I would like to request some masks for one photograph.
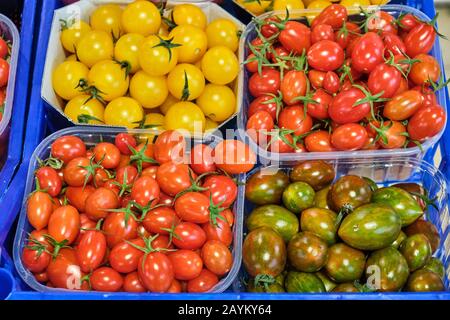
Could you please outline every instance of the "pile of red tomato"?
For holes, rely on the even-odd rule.
[[[158,136],[154,144],[140,143],[130,133],[118,133],[113,142],[100,142],[91,147],[77,136],[63,136],[52,142],[50,159],[40,160],[40,166],[35,172],[36,190],[29,195],[26,208],[28,220],[34,230],[30,233],[22,253],[22,263],[35,277],[37,281],[51,287],[83,290],[141,292],[205,292],[214,287],[231,269],[234,263],[232,252],[234,218],[233,205],[237,195],[237,185],[231,175],[249,171],[255,163],[255,156],[246,145],[239,141],[225,140],[218,143],[214,148],[200,143],[193,146],[189,155],[186,151],[188,147],[185,138],[176,131],[166,131]]]
[[[6,87],[8,82],[9,76],[9,64],[8,60],[9,52],[9,45],[0,35],[0,121],[2,120],[3,116],[6,97]]]
[[[438,103],[435,93],[446,85],[442,80],[439,62],[430,53],[438,34],[434,26],[435,20],[426,23],[409,13],[396,17],[385,11],[370,13],[363,11],[352,20],[344,6],[334,3],[323,10],[308,26],[300,21],[289,20],[289,16],[283,17],[271,16],[263,20],[256,20],[257,35],[249,44],[249,53],[246,60],[246,68],[249,72],[248,89],[253,98],[247,110],[248,120],[246,125],[248,133],[261,146],[267,147],[269,151],[282,153],[368,150],[384,148],[393,149],[417,146],[441,132],[446,122],[446,112]]]

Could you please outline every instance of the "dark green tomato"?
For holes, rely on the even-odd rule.
[[[311,232],[315,234],[327,242],[328,245],[331,245],[335,243],[337,239],[337,231],[338,227],[337,214],[330,210],[319,208],[310,208],[305,210],[301,214],[300,223],[302,231],[307,231]]]
[[[251,278],[248,283],[247,286],[247,290],[248,292],[257,293],[280,293],[285,292],[283,285],[281,285],[277,282],[276,281],[272,283],[265,285],[261,283],[255,283],[255,279]]]
[[[325,286],[321,280],[316,274],[312,273],[299,272],[295,271],[289,271],[286,277],[285,283],[285,287],[287,292],[310,293],[319,293],[326,292]]]
[[[432,252],[431,246],[426,236],[422,234],[416,234],[407,238],[400,247],[400,251],[405,258],[408,264],[409,268],[411,272],[421,268],[425,265],[431,256]]]
[[[287,247],[288,259],[290,263],[296,270],[306,272],[315,272],[321,269],[326,264],[328,253],[328,247],[325,241],[314,234],[309,232],[300,232],[292,237]]]
[[[324,285],[327,292],[329,292],[333,290],[337,285],[332,279],[322,271],[320,271],[315,273],[321,280]]]
[[[400,217],[402,222],[402,226],[404,227],[409,225],[419,218],[423,213],[423,211],[414,198],[406,191],[402,189],[395,187],[385,187],[387,188],[382,188],[375,191],[372,198],[372,202],[377,203],[388,205],[392,207],[396,211]]]
[[[249,231],[256,229],[260,227],[268,227],[273,229],[279,233],[286,242],[287,242],[298,232],[299,228],[299,223],[298,219],[295,214],[291,212],[283,207],[276,205],[264,205],[253,210],[247,219],[246,223]]]
[[[381,204],[369,204],[360,207],[345,217],[340,226],[338,232],[339,237],[347,244],[355,248],[363,250],[377,250],[391,245],[397,238],[401,230],[401,221],[399,215],[389,206]]]
[[[251,176],[248,180],[246,184],[246,189],[245,194],[247,199],[253,203],[259,205],[272,204],[276,204],[280,203],[282,194],[284,190],[289,184],[289,178],[286,173],[281,170],[275,171],[265,170],[261,170]]]
[[[375,182],[375,181],[367,177],[363,177],[363,178],[369,185],[372,191],[373,192],[377,190],[378,189],[378,185]]]
[[[328,194],[328,203],[331,209],[335,211],[339,211],[342,209],[353,210],[358,207],[365,204],[370,203],[372,195],[372,191],[370,186],[368,182],[363,178],[358,176],[351,175],[347,175],[340,178],[333,184],[329,193]]]
[[[397,238],[391,245],[393,247],[397,249],[400,247],[403,242],[407,237],[407,235],[402,231],[401,230]]]
[[[284,191],[282,195],[283,204],[287,207],[286,208],[295,213],[299,213],[304,210],[313,206],[314,202],[315,191],[311,186],[306,183],[302,182],[294,182],[289,185]]]
[[[426,207],[426,202],[422,199],[427,198],[427,193],[425,189],[420,185],[415,183],[399,183],[391,186],[392,187],[396,187],[404,190],[410,193],[412,196],[417,202],[423,211]]]
[[[442,262],[438,258],[432,257],[428,260],[428,261],[423,268],[423,269],[431,271],[437,274],[442,280],[445,276],[445,268]]]
[[[406,286],[404,291],[417,292],[429,292],[444,291],[445,289],[444,285],[440,277],[435,273],[431,271],[423,269],[420,269],[411,274],[409,278]]]
[[[378,289],[378,291],[386,292],[395,291],[399,291],[405,284],[409,275],[409,270],[407,262],[401,253],[396,249],[392,247],[388,247],[383,249],[372,252],[367,261],[365,273],[366,274],[367,282],[370,286]]]
[[[335,172],[333,166],[326,162],[321,160],[311,160],[300,163],[293,167],[290,176],[291,181],[295,182],[299,181],[304,182],[310,185],[313,189],[317,191],[323,188],[332,183],[335,177]]]
[[[254,277],[258,275],[269,275],[275,277],[283,271],[286,263],[286,246],[281,236],[275,231],[266,227],[261,227],[250,232],[246,237],[243,244],[243,262],[246,269],[249,274]]]
[[[339,283],[354,281],[360,279],[364,271],[366,260],[365,254],[361,251],[353,248],[343,243],[339,243],[330,247],[328,251],[328,260],[325,266],[325,268],[329,276],[335,281]]]
[[[320,208],[326,209],[330,209],[327,201],[329,191],[331,188],[331,186],[328,186],[320,190],[315,193],[314,204],[315,207]]]
[[[438,231],[436,227],[432,222],[424,220],[418,219],[413,223],[406,228],[405,227],[404,231],[408,237],[409,236],[420,233],[424,234],[428,239],[430,243],[433,253],[439,248],[440,244],[440,236]]]
[[[332,292],[352,293],[356,293],[360,292],[355,286],[352,282],[348,282],[350,283],[344,283],[340,284],[333,289]]]

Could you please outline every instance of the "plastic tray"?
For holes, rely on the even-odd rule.
[[[243,67],[239,77],[238,95],[240,98],[239,102],[238,127],[241,138],[250,144],[254,150],[258,150],[258,154],[263,158],[274,161],[290,161],[312,159],[337,159],[363,157],[394,159],[400,157],[423,158],[426,151],[433,147],[439,140],[443,133],[444,129],[437,135],[422,144],[423,151],[418,147],[390,150],[386,149],[374,150],[366,150],[347,152],[342,151],[330,152],[284,153],[273,153],[258,146],[247,134],[245,129],[247,121],[247,110],[251,101],[251,97],[247,90],[249,77],[249,72]],[[380,7],[372,7],[388,12],[396,17],[402,13],[411,13],[425,21],[431,20],[427,15],[417,9],[401,5],[388,5]],[[247,42],[255,37],[256,33],[255,28],[255,23],[251,22],[245,30],[241,38],[240,45],[240,62],[244,62],[249,51]],[[436,58],[440,65],[442,70],[445,70],[443,61],[441,55],[441,51],[438,38],[436,40],[430,54]],[[437,92],[438,103],[444,108],[447,114],[447,97],[445,89],[442,89]],[[297,16],[304,16],[306,12],[318,14],[321,10],[294,10],[290,13]],[[260,16],[261,19],[274,14],[284,14],[279,10],[278,12],[270,12]]]
[[[10,42],[11,46],[9,64],[9,75],[6,93],[6,98],[3,113],[3,117],[0,123],[0,169],[7,152],[7,147],[10,130],[10,123],[15,93],[17,66],[19,55],[20,42],[19,33],[14,23],[7,17],[0,13],[0,33],[6,41]]]
[[[57,292],[69,294],[74,291],[69,290],[50,288],[38,283],[30,272],[24,268],[21,259],[21,254],[28,238],[28,233],[31,232],[32,228],[28,221],[26,213],[26,206],[28,195],[35,187],[34,171],[39,167],[37,158],[44,159],[49,157],[51,145],[53,141],[62,136],[69,135],[74,135],[80,137],[89,147],[101,141],[108,141],[113,142],[116,135],[120,132],[124,132],[125,130],[106,128],[98,128],[76,127],[74,128],[69,128],[56,132],[48,137],[38,146],[33,154],[30,164],[26,181],[25,193],[14,242],[14,250],[13,252],[15,267],[22,278],[32,289],[43,292]],[[210,292],[220,292],[224,291],[230,286],[240,267],[241,261],[242,227],[242,198],[238,198],[234,206],[235,217],[236,221],[233,230],[234,235],[233,240],[233,265],[230,271],[226,277],[222,278],[219,282]],[[213,147],[219,143],[222,139],[213,135],[209,135],[205,140],[201,140],[186,138],[187,145],[186,154],[189,154],[191,146],[200,143],[204,143]],[[132,129],[127,132],[138,134],[140,132]],[[126,295],[126,293],[114,293],[113,295]],[[152,296],[154,294],[144,294],[144,296],[148,295]]]
[[[370,159],[361,159],[359,160],[352,160],[330,161],[335,168],[337,177],[350,174],[364,176],[372,179],[380,186],[387,186],[400,182],[415,182],[424,186],[429,192],[430,198],[437,197],[436,204],[439,212],[429,205],[427,218],[437,227],[441,238],[441,245],[434,255],[443,261],[446,271],[444,283],[446,288],[450,291],[450,214],[448,210],[448,184],[443,174],[432,165],[426,162],[413,159],[398,159],[388,163],[381,159],[374,160]],[[340,293],[310,294],[291,293],[281,294],[262,294],[242,293],[246,290],[241,281],[247,277],[243,265],[239,274],[233,284],[233,290],[240,293],[242,297],[254,299],[332,299],[421,299],[439,299],[443,298],[450,299],[450,292],[410,293],[405,292],[397,293],[356,293],[344,294]],[[244,235],[246,231],[245,224],[245,218],[255,206],[251,202],[244,200]],[[245,194],[245,184],[239,188],[239,196],[243,198]],[[286,171],[292,167],[288,164],[282,163],[278,166]],[[245,179],[260,169],[256,168],[246,175]]]

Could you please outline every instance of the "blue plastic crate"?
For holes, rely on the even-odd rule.
[[[48,113],[40,94],[43,71],[49,34],[54,10],[62,6],[62,2],[58,0],[45,0],[42,4],[37,40],[35,62],[32,83],[23,156],[23,162],[10,185],[7,196],[7,209],[2,207],[6,202],[0,203],[0,212],[5,215],[6,222],[0,225],[0,245],[4,240],[7,232],[11,227],[20,210],[30,158],[34,150],[43,138],[61,127],[55,114]],[[97,293],[74,293],[62,295],[58,293],[38,293],[32,291],[24,285],[15,271],[9,255],[12,251],[10,245],[4,247],[0,264],[0,280],[4,276],[13,279],[12,287],[14,291],[6,298],[11,299],[47,300],[64,299],[106,299],[108,295]],[[251,299],[256,300],[269,299],[299,299],[293,295],[260,295],[227,292],[219,294],[201,294],[197,295],[189,294],[163,295],[153,294],[152,299],[228,299],[232,300],[241,299]],[[394,0],[390,3],[405,4],[419,9],[431,17],[435,15],[434,1],[426,0]],[[443,155],[448,155],[442,159],[441,167],[447,178],[450,178],[450,166],[449,161],[450,151],[445,148],[446,143],[450,136],[450,129],[447,127],[439,147]],[[224,0],[223,7],[246,24],[251,20],[250,15],[229,0]],[[430,297],[422,294],[406,294],[399,293],[389,295],[394,299],[430,299]],[[117,295],[113,298],[122,300],[129,299],[139,299],[139,295]],[[364,295],[364,299],[379,299],[381,295],[372,293]],[[437,146],[427,154],[426,159],[432,159]],[[442,295],[436,294],[433,299],[448,299],[448,295]],[[330,295],[326,299],[343,299],[341,295]],[[316,295],[309,295],[306,299],[318,299]],[[25,0],[26,3],[35,1]],[[10,233],[14,236],[15,230]]]

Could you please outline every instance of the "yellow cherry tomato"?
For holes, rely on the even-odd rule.
[[[202,70],[206,79],[212,83],[216,84],[223,85],[227,84],[231,82],[237,77],[239,70],[239,63],[237,58],[233,52],[229,48],[222,46],[217,46],[208,50],[205,54],[202,60]]]
[[[131,80],[130,85],[130,96],[137,100],[144,108],[155,108],[161,105],[166,99],[168,95],[168,88],[165,76],[152,76],[148,74],[141,70],[134,75]]]
[[[218,123],[217,123],[212,120],[208,118],[206,118],[205,123],[205,127],[204,131],[207,132],[213,131],[218,127]]]
[[[165,119],[163,114],[158,113],[149,113],[145,115],[144,128],[145,129],[154,131],[152,130],[164,131],[164,123]],[[139,135],[139,139],[142,143],[146,143],[144,142],[147,141],[152,144],[156,136],[157,132],[155,133],[149,133],[141,134]]]
[[[167,78],[168,89],[172,95],[176,98],[180,100],[187,101],[193,100],[200,96],[204,89],[205,85],[205,77],[200,69],[191,64],[179,64],[170,72]]]
[[[115,39],[119,38],[122,32],[121,23],[122,9],[119,5],[113,4],[105,4],[107,5],[102,5],[96,8],[90,17],[90,22],[92,29],[104,31],[112,35]]]
[[[73,122],[77,123],[100,124],[104,124],[104,108],[103,104],[96,99],[88,95],[82,94],[71,99],[66,105],[64,112]]]
[[[197,132],[195,133],[203,132],[205,125],[205,117],[203,113],[199,107],[195,104],[191,102],[180,102],[173,105],[168,111],[165,117],[164,128],[167,130],[173,130],[182,129],[187,130],[190,132]]]
[[[359,7],[369,6],[371,5],[371,1],[369,0],[343,0],[339,3],[344,6],[348,8],[348,13],[349,14],[355,14],[360,12],[360,8]],[[353,9],[349,9],[351,7],[356,7]]]
[[[123,12],[121,19],[122,27],[126,33],[138,33],[147,36],[157,33],[160,27],[161,23],[161,16],[159,11],[157,7],[152,3],[148,1],[140,0],[131,3],[127,5]]]
[[[135,99],[128,97],[120,97],[113,100],[106,106],[104,114],[105,124],[115,126],[123,126],[129,128],[135,128],[139,126],[139,122],[144,118],[144,112],[142,107]]]
[[[176,103],[180,102],[180,100],[175,98],[174,96],[169,93],[165,101],[159,107],[160,110],[162,114],[166,115],[168,110],[170,109],[170,107]]]
[[[141,45],[146,38],[140,34],[134,33],[130,33],[124,35],[116,42],[114,51],[115,59],[119,61],[126,61],[130,66],[130,73],[136,73],[140,68],[138,56],[139,49]]]
[[[191,4],[182,4],[174,7],[171,16],[173,22],[177,25],[191,25],[203,29],[205,29],[207,23],[207,19],[205,14],[198,6]]]
[[[88,77],[88,84],[95,87],[103,100],[108,101],[112,101],[112,100],[125,95],[129,86],[129,77],[127,73],[126,67],[115,61],[109,60],[103,60],[94,65],[89,72]]]
[[[238,29],[234,22],[228,19],[219,18],[213,21],[207,26],[206,31],[208,46],[210,48],[217,46],[223,46],[228,47],[231,51],[235,52],[238,48],[239,44]]]
[[[255,15],[259,15],[263,13],[267,10],[271,3],[271,1],[261,0],[239,0],[239,2],[242,6]]]
[[[86,33],[78,42],[76,46],[76,51],[79,61],[85,64],[86,66],[91,67],[98,62],[103,60],[112,59],[114,51],[114,46],[113,41],[111,35],[104,31],[93,30]]]
[[[178,46],[166,37],[153,35],[145,39],[140,48],[138,53],[139,63],[142,69],[150,75],[160,76],[168,73],[177,65],[178,57]]]
[[[70,54],[72,55],[67,56],[65,60],[66,61],[78,61],[77,56],[74,54]]]
[[[75,97],[81,94],[79,85],[83,81],[87,81],[88,75],[89,70],[83,63],[75,61],[66,61],[58,65],[53,72],[52,79],[52,85],[57,95],[66,100],[70,100]]]
[[[236,97],[232,90],[227,86],[211,84],[207,84],[202,94],[198,97],[196,101],[197,105],[201,108],[205,116],[217,122],[221,122],[227,119],[235,113],[236,107]]]
[[[303,2],[300,0],[274,0],[273,6],[273,10],[275,11],[279,10],[284,11],[289,10],[289,12],[290,12],[294,10],[301,10],[305,8]],[[294,18],[297,15],[293,15]]]
[[[314,10],[318,12],[313,14],[312,13],[306,14],[309,23],[319,14],[321,10],[329,6],[330,5],[332,5],[332,2],[325,0],[315,0],[311,2],[310,2],[308,6],[307,7],[308,10]]]
[[[173,38],[173,42],[181,45],[178,49],[178,62],[194,63],[202,58],[207,49],[207,37],[205,32],[201,29],[197,27],[190,25],[181,25],[174,28],[169,34],[169,38]]]
[[[79,21],[71,22],[64,21],[62,22],[60,39],[64,49],[71,53],[74,53],[77,42],[88,32],[91,31],[91,27],[85,22],[81,20],[77,20]]]

